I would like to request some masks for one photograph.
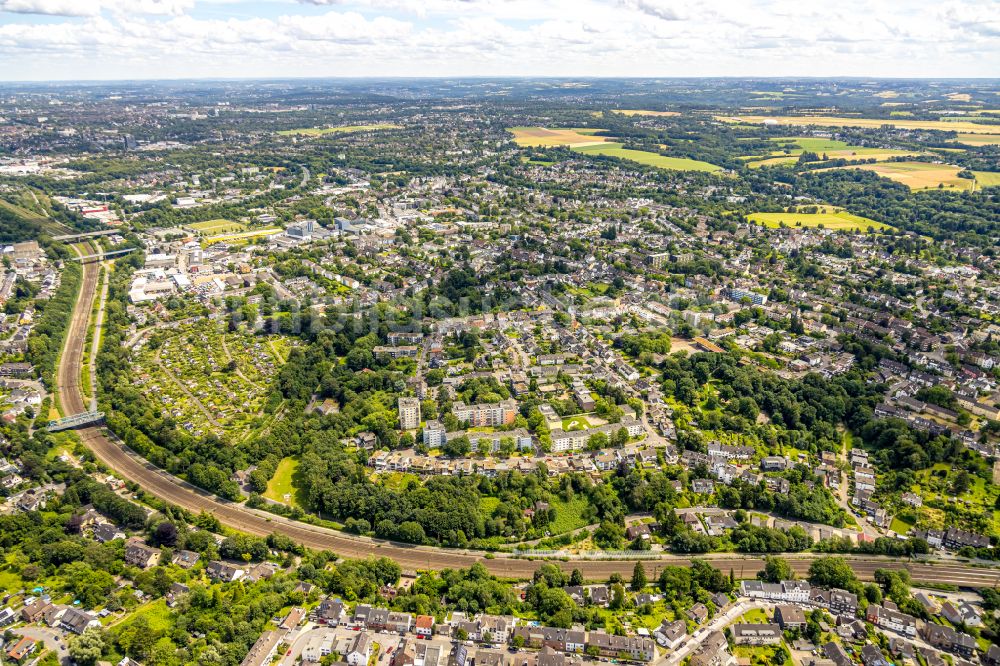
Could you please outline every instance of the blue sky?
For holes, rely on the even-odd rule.
[[[884,77],[1000,77],[1000,0],[840,0],[833,2],[782,0],[419,0],[0,0],[0,80],[56,80],[202,77],[539,75],[544,76],[861,76]]]

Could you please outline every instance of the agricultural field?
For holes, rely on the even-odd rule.
[[[891,226],[860,216],[853,215],[845,211],[830,207],[823,207],[816,213],[790,212],[754,213],[748,216],[749,221],[771,228],[790,227],[823,228],[838,231],[842,230],[864,232],[870,227],[877,231],[891,230]]]
[[[573,146],[572,149],[576,152],[592,155],[601,155],[634,161],[646,165],[664,169],[711,172],[720,171],[722,167],[702,161],[684,158],[670,157],[646,151],[627,149],[619,143],[608,142],[594,145]]]
[[[200,234],[206,235],[223,234],[244,231],[247,227],[243,223],[222,219],[215,219],[206,221],[191,223],[183,226],[184,229]]]
[[[220,323],[204,319],[153,333],[146,344],[133,352],[133,362],[136,368],[137,386],[155,404],[159,405],[175,419],[181,428],[197,436],[213,433],[231,438],[243,438],[263,426],[268,420],[263,411],[275,375],[294,344],[291,338],[275,335],[254,335],[243,332],[227,332]]]
[[[721,167],[705,162],[684,158],[670,157],[646,151],[627,149],[622,144],[605,137],[594,135],[601,130],[590,128],[567,128],[515,127],[510,130],[514,135],[516,143],[523,147],[543,147],[566,146],[576,152],[592,155],[601,155],[634,161],[638,163],[664,169],[702,171],[711,172],[721,170]]]
[[[374,124],[356,125],[347,126],[320,128],[300,128],[296,129],[279,131],[278,134],[284,136],[300,136],[315,137],[334,134],[393,129],[400,129],[402,126],[386,123],[378,123]]]
[[[774,116],[741,115],[737,116],[715,116],[718,121],[748,124],[764,124],[769,121],[773,124],[802,127],[807,126],[848,127],[876,129],[885,125],[891,125],[901,129],[953,131],[977,134],[988,134],[997,132],[997,126],[982,124],[971,121],[921,120],[905,120],[872,118],[824,116]]]
[[[628,116],[640,116],[663,117],[674,117],[682,115],[678,112],[672,111],[639,110],[632,109],[626,110],[617,110],[617,109],[612,112]]]
[[[895,157],[912,156],[920,154],[919,152],[855,146],[851,146],[845,142],[837,140],[812,137],[785,137],[772,139],[775,143],[779,144],[780,149],[773,152],[767,157],[760,159],[753,159],[747,163],[750,168],[796,163],[798,156],[806,152],[813,152],[821,157],[825,155],[828,159],[871,159],[882,161]]]
[[[959,133],[956,138],[952,140],[952,142],[969,146],[976,147],[995,145],[1000,145],[1000,133],[995,134],[983,133]]]
[[[980,187],[993,187],[1000,186],[1000,172],[994,172],[974,171],[976,182]]]
[[[514,136],[514,141],[521,147],[545,147],[566,146],[573,147],[603,143],[607,138],[593,135],[600,129],[586,128],[555,128],[533,127],[514,127],[510,129]]]
[[[957,166],[919,162],[891,162],[889,163],[853,165],[835,168],[870,170],[882,176],[903,184],[914,190],[939,188],[959,191],[972,189],[975,183],[973,179],[961,178],[957,174],[962,170]]]

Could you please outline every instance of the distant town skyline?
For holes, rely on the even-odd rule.
[[[0,0],[0,80],[77,80],[230,77],[433,76],[729,76],[1000,77],[1000,0],[977,0],[812,3],[781,0],[679,2],[665,0]]]

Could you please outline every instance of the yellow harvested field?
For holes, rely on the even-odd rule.
[[[678,112],[670,111],[638,110],[616,110],[613,112],[629,116],[645,116],[668,117],[672,117],[682,115]]]
[[[508,130],[513,133],[515,142],[522,147],[540,147],[593,145],[606,142],[607,138],[593,135],[599,129],[585,128],[555,128],[533,127],[515,127]]]
[[[872,171],[882,176],[899,182],[914,190],[938,188],[943,185],[943,189],[965,190],[972,189],[975,183],[972,179],[961,178],[957,176],[961,169],[951,165],[916,162],[888,162],[886,163],[855,165],[840,167],[846,169],[852,168]]]
[[[821,227],[828,230],[842,231],[867,232],[869,228],[878,231],[891,230],[891,226],[832,207],[821,207],[820,212],[814,213],[792,212],[754,213],[747,216],[750,221],[769,228],[792,227],[815,228]]]
[[[859,118],[828,116],[765,116],[743,115],[741,116],[715,116],[717,120],[734,123],[764,124],[768,121],[774,121],[770,124],[793,126],[807,126],[811,125],[837,127],[878,128],[884,125],[890,125],[902,129],[954,131],[969,133],[986,134],[997,132],[998,126],[981,124],[970,121],[912,120]]]
[[[957,135],[956,139],[952,140],[953,142],[975,147],[991,145],[1000,145],[1000,133],[994,134],[966,134],[962,133]]]

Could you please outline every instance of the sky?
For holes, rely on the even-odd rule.
[[[659,77],[722,76],[1000,77],[1000,0],[445,0],[0,0],[0,80],[77,80],[282,77],[449,76]]]

